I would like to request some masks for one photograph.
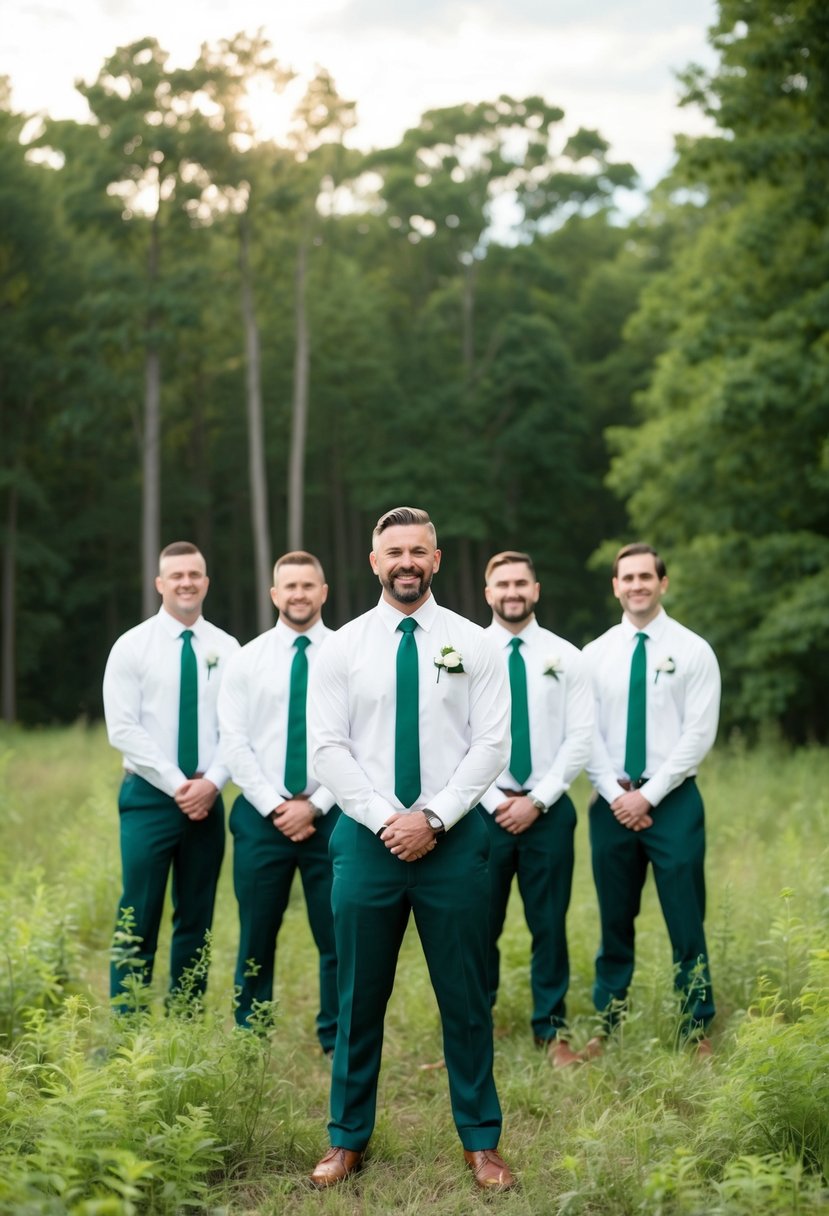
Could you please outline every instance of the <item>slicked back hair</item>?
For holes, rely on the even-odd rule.
[[[667,570],[665,562],[656,550],[648,544],[643,542],[635,542],[623,546],[617,553],[614,560],[612,572],[614,578],[618,576],[619,563],[624,558],[639,555],[650,555],[654,557],[656,573],[661,580],[667,576]]]
[[[378,520],[372,535],[372,546],[375,551],[380,537],[384,531],[393,526],[425,526],[429,532],[434,545],[437,546],[436,531],[428,513],[424,510],[412,507],[403,506],[391,509],[382,515]]]
[[[325,583],[325,575],[321,562],[316,556],[307,551],[301,550],[295,550],[282,555],[275,563],[273,573],[274,584],[276,584],[279,571],[285,566],[292,565],[309,565],[313,567]]]
[[[525,564],[529,569],[534,581],[537,581],[536,570],[532,559],[529,554],[515,550],[507,550],[499,553],[490,558],[485,570],[485,583],[489,583],[490,578],[495,570],[501,566],[514,563]]]

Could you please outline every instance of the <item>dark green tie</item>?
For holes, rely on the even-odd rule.
[[[632,656],[630,673],[625,760],[625,771],[632,782],[637,783],[645,772],[646,764],[646,678],[647,662],[645,645],[648,635],[642,632],[637,632],[637,643]]]
[[[511,697],[511,752],[508,770],[522,787],[532,771],[526,668],[524,660],[520,653],[521,639],[516,637],[510,642],[511,650],[508,662],[508,669]]]
[[[180,635],[182,642],[180,682],[179,726],[178,745],[178,766],[188,779],[198,770],[198,684],[197,663],[191,640],[194,632],[186,628]]]
[[[397,653],[396,666],[397,685],[395,732],[395,794],[403,806],[411,807],[417,799],[421,791],[419,736],[419,682],[417,645],[413,635],[418,621],[406,616],[397,627],[402,633]]]
[[[292,796],[305,792],[307,777],[306,709],[308,676],[308,660],[305,652],[310,644],[309,637],[299,635],[293,644],[296,650],[292,663],[290,677],[289,704],[285,769],[285,785]]]

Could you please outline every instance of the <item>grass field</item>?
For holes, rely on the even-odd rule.
[[[562,1074],[553,1072],[529,1036],[528,935],[514,894],[503,945],[502,987],[496,1014],[496,1074],[506,1123],[501,1149],[521,1179],[517,1191],[488,1199],[473,1193],[450,1116],[445,1073],[418,1068],[441,1054],[438,1016],[417,939],[407,937],[388,1018],[378,1126],[360,1179],[332,1193],[316,1194],[304,1178],[326,1145],[328,1066],[315,1045],[316,964],[298,888],[280,937],[276,1030],[265,1040],[231,1028],[236,919],[228,851],[220,888],[206,1016],[164,1017],[162,1002],[167,938],[161,939],[157,999],[149,1019],[112,1020],[106,1004],[107,951],[119,886],[116,809],[119,763],[100,727],[0,734],[0,1213],[74,1213],[97,1216],[150,1212],[381,1214],[410,1213],[452,1216],[494,1209],[517,1214],[829,1213],[829,750],[789,751],[772,739],[752,751],[733,741],[706,760],[700,779],[708,819],[708,934],[718,1011],[713,1065],[704,1065],[674,1046],[677,1026],[668,944],[651,882],[640,919],[631,1015],[601,1061]],[[573,975],[569,1004],[574,1037],[581,1044],[593,1030],[590,990],[598,929],[586,831],[587,786],[581,780],[573,791],[579,814],[576,877],[568,925]]]

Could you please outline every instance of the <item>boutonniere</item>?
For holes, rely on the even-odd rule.
[[[209,681],[213,669],[217,667],[219,663],[219,655],[214,652],[210,652],[206,655],[207,677]]]
[[[557,681],[562,673],[561,661],[558,655],[547,660],[543,669],[543,674],[551,677]]]
[[[464,673],[462,657],[451,644],[442,648],[440,653],[434,660],[434,665],[438,668],[436,682],[439,682],[440,675],[442,670],[446,670],[450,674],[460,674]]]
[[[676,669],[675,661],[670,657],[666,657],[656,662],[654,669],[655,670],[654,683],[656,684],[661,673],[669,674],[673,674]]]

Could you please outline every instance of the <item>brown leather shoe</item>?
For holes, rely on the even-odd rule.
[[[582,1061],[586,1062],[597,1058],[604,1054],[605,1046],[605,1040],[603,1036],[595,1036],[590,1039],[582,1050],[578,1054]]]
[[[464,1150],[464,1158],[468,1167],[472,1170],[477,1187],[487,1191],[506,1191],[516,1185],[516,1179],[504,1161],[495,1149],[487,1149],[474,1151]]]
[[[548,1059],[556,1070],[584,1063],[586,1058],[580,1053],[575,1052],[567,1041],[557,1037],[550,1041],[547,1050]]]
[[[309,1179],[314,1186],[321,1189],[338,1184],[359,1170],[362,1165],[364,1153],[335,1146],[332,1146],[315,1167],[309,1175]]]
[[[713,1055],[713,1045],[710,1039],[706,1037],[702,1037],[695,1042],[694,1049],[696,1059],[701,1062],[711,1062]]]

